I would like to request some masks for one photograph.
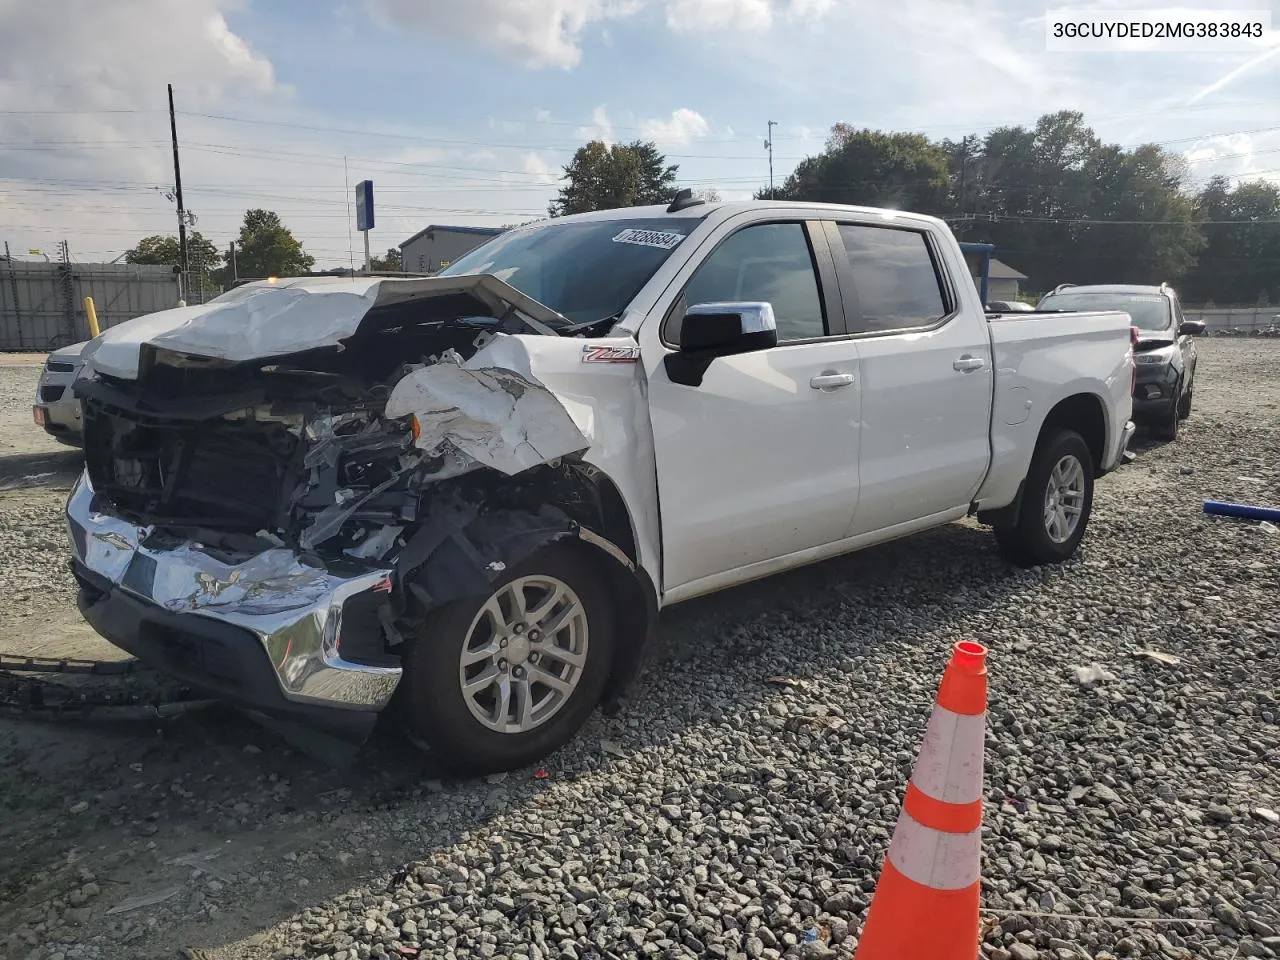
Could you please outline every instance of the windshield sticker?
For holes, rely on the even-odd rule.
[[[647,230],[626,229],[613,238],[614,242],[646,246],[667,250],[671,250],[685,239],[684,235],[671,232]]]
[[[588,345],[583,347],[582,363],[637,363],[640,357],[640,346],[620,346]]]

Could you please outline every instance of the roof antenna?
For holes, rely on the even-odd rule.
[[[705,199],[694,197],[692,189],[686,188],[679,191],[667,209],[667,213],[675,213],[691,207],[701,205],[706,203]]]

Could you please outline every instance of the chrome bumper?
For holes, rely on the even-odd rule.
[[[1131,418],[1126,423],[1118,438],[1114,449],[1109,452],[1105,462],[1101,466],[1101,473],[1107,473],[1119,466],[1136,430],[1136,424]]]
[[[338,654],[344,603],[358,593],[390,587],[389,570],[380,569],[343,577],[306,565],[287,549],[269,549],[240,564],[226,565],[192,542],[160,541],[149,527],[138,527],[104,511],[85,472],[67,501],[66,516],[74,556],[83,566],[128,595],[165,612],[205,618],[240,628],[256,637],[277,678],[285,700],[295,703],[364,711],[378,711],[390,701],[401,675],[400,667],[379,667],[347,662]]]

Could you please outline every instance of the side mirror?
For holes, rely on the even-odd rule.
[[[1206,326],[1205,322],[1198,320],[1184,320],[1179,327],[1179,335],[1193,336],[1197,336],[1201,335],[1205,332]]]
[[[669,379],[673,382],[691,386],[700,386],[706,370],[714,358],[768,349],[778,344],[776,321],[771,304],[767,302],[719,302],[693,305],[687,309],[681,321],[679,351],[666,356],[665,364]]]

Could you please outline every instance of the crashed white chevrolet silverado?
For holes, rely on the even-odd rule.
[[[310,278],[248,284],[207,303],[145,316],[105,332],[85,350],[88,373],[75,388],[83,407],[86,468],[66,507],[84,617],[111,642],[198,688],[262,713],[361,738],[395,697],[397,723],[458,767],[488,772],[528,764],[568,741],[598,703],[614,704],[642,662],[662,606],[973,515],[994,527],[999,547],[1020,563],[1060,562],[1073,554],[1089,520],[1094,478],[1117,465],[1130,433],[1132,355],[1125,313],[985,315],[956,242],[942,221],[895,211],[772,202],[707,204],[682,196],[670,206],[604,211],[509,230],[430,279]]]

